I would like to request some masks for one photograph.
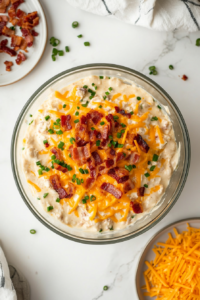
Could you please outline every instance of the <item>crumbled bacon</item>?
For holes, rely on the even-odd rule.
[[[131,200],[130,205],[134,213],[138,214],[143,212],[143,210],[142,205],[138,202],[136,201],[132,202]]]
[[[95,125],[100,121],[103,116],[104,115],[99,112],[94,110],[92,110],[88,113],[87,114],[87,119],[92,121]]]
[[[20,52],[17,54],[16,64],[17,63],[19,65],[24,61],[26,60],[26,57],[24,53]]]
[[[70,182],[68,184],[67,190],[67,194],[68,194],[66,198],[71,198],[75,193],[76,188],[74,184]]]
[[[114,164],[114,160],[109,158],[110,159],[105,160],[105,163],[107,168],[111,168]]]
[[[114,156],[115,154],[115,150],[114,149],[110,149],[109,153],[110,151],[110,155]]]
[[[0,3],[0,13],[5,13],[6,11],[6,9],[9,5],[10,4],[10,0],[1,0]]]
[[[139,162],[140,158],[140,154],[139,154],[136,152],[132,152],[130,155],[129,160],[129,164],[131,164],[131,165]]]
[[[24,3],[24,0],[11,0],[12,5],[16,12],[17,7],[21,4]]]
[[[47,149],[50,145],[49,144],[49,143],[46,143],[44,144]]]
[[[95,178],[94,178],[88,177],[90,178],[87,178],[84,184],[84,188],[88,190],[89,189],[92,187],[95,181]]]
[[[15,47],[14,48],[16,51],[19,50],[23,39],[21,36],[13,35],[11,39],[11,47]]]
[[[51,149],[51,151],[56,157],[56,159],[61,160],[62,160],[62,156],[61,151],[57,148],[55,147]]]
[[[34,30],[31,31],[32,36],[38,36],[40,34]]]
[[[142,151],[146,153],[149,151],[149,147],[148,145],[143,139],[141,135],[137,134],[134,138],[134,140],[136,140]]]
[[[108,175],[115,179],[118,183],[122,183],[126,182],[129,178],[129,172],[123,168],[116,167],[112,169],[111,168],[108,172]]]
[[[134,145],[134,142],[135,134],[129,133],[129,131],[126,137],[126,143],[128,143],[130,145]]]
[[[115,106],[115,111],[120,114],[129,117],[127,118],[131,118],[131,114],[130,113],[126,113],[125,110],[121,109],[117,106]]]
[[[62,186],[61,184],[59,175],[56,174],[51,176],[50,177],[49,179],[52,186],[55,191],[59,194],[59,198],[61,199],[66,198],[68,197],[68,193],[66,191]]]
[[[134,189],[135,185],[134,184],[131,180],[130,178],[128,181],[127,179],[127,181],[123,183],[123,191],[125,194],[131,190]]]
[[[96,152],[92,152],[92,157],[94,158],[95,162],[95,164],[96,166],[102,164],[102,160],[98,153],[95,151]]]
[[[9,28],[6,26],[4,26],[2,30],[2,35],[4,35],[8,37],[13,37],[11,36],[15,35],[15,30],[13,30]]]
[[[72,129],[72,127],[70,123],[71,117],[70,115],[61,115],[61,125],[64,131],[68,131]]]
[[[22,28],[30,29],[39,24],[39,18],[37,14],[37,11],[35,11],[31,13],[26,14],[28,15],[23,16],[23,21]]]
[[[1,15],[0,18],[0,22],[6,22],[6,24],[9,20],[8,16],[4,15]]]
[[[25,12],[19,9],[18,9],[16,13],[17,18],[19,18],[19,19],[23,18],[26,14]]]
[[[146,187],[141,187],[137,189],[137,192],[138,196],[144,196],[145,188]]]
[[[89,141],[89,136],[87,128],[87,121],[84,115],[80,118],[80,122],[75,125],[75,139],[78,147],[85,146]]]
[[[186,81],[188,78],[186,75],[183,75],[182,78],[182,80]]]
[[[21,29],[22,35],[24,38],[25,36],[25,40],[27,44],[27,47],[31,47],[33,44],[34,38],[31,34],[31,33],[28,29],[24,28]]]
[[[109,135],[110,127],[108,124],[104,124],[106,125],[102,126],[99,128],[101,133],[101,137],[103,140],[107,140]]]
[[[88,167],[90,171],[90,174],[91,178],[96,178],[98,174],[96,166],[95,159],[92,157],[90,157],[87,162],[88,162]]]
[[[124,154],[122,153],[124,152],[118,152],[117,155],[117,159],[115,160],[119,161],[125,158]]]
[[[56,163],[54,163],[54,167],[55,169],[60,171],[64,173],[65,173],[69,170],[68,169]]]
[[[14,7],[13,6],[12,4],[8,11],[8,14],[10,18],[10,22],[12,23],[12,21],[16,16],[16,11]]]
[[[6,66],[6,71],[11,71],[11,66],[12,68],[13,64],[11,61],[5,61],[4,63]]]
[[[11,56],[15,56],[17,55],[16,51],[6,46],[8,41],[7,39],[3,40],[2,40],[0,44],[0,52],[3,52],[9,54]]]
[[[115,198],[120,199],[122,197],[122,193],[121,190],[120,190],[113,185],[109,183],[104,182],[101,186],[101,189],[113,195]]]
[[[5,26],[7,22],[2,20],[0,20],[0,35],[2,35],[2,31]]]
[[[87,144],[86,145],[82,147],[70,146],[70,150],[69,148],[71,155],[72,159],[76,161],[80,166],[86,163],[88,158],[90,158],[91,154],[90,149],[90,145],[89,143]]]

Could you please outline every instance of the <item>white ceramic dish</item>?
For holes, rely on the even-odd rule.
[[[30,12],[37,11],[40,19],[39,21],[39,25],[34,28],[39,34],[34,40],[34,43],[32,47],[28,48],[28,53],[24,54],[27,56],[27,60],[23,62],[20,66],[15,63],[16,57],[12,57],[5,53],[0,53],[0,86],[3,86],[11,84],[23,78],[31,72],[37,64],[41,58],[45,49],[47,38],[47,27],[45,15],[41,5],[38,0],[25,0],[25,2],[20,5],[19,8],[27,13]],[[4,61],[7,60],[12,61],[14,65],[11,67],[11,71],[9,72],[6,71]],[[16,30],[16,35],[21,35],[19,27],[17,25]],[[14,26],[10,23],[7,23],[7,27]],[[5,36],[1,36],[0,41],[6,38]],[[10,38],[8,38],[9,44],[10,46]]]
[[[155,256],[154,252],[152,250],[154,246],[158,242],[165,242],[168,238],[168,234],[170,231],[173,237],[174,235],[173,228],[175,227],[178,231],[179,232],[183,232],[181,231],[187,230],[187,224],[188,222],[191,227],[200,228],[200,218],[193,218],[189,219],[186,219],[178,221],[169,225],[161,230],[152,238],[151,239],[146,246],[139,260],[138,266],[137,268],[135,280],[136,288],[139,300],[151,300],[156,298],[157,297],[152,298],[152,297],[145,296],[142,294],[146,291],[141,289],[141,286],[144,286],[145,284],[143,273],[147,268],[146,264],[145,266],[145,260],[149,261],[154,260]]]

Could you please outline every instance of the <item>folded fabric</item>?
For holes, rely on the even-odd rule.
[[[200,30],[200,0],[128,0],[65,0],[70,4],[75,7],[102,16],[106,16],[116,18],[123,21],[131,24],[162,31],[184,30],[190,32]]]
[[[0,300],[17,300],[16,292],[10,278],[10,274],[7,262],[4,253],[0,246]]]

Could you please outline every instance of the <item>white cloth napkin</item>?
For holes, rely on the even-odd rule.
[[[184,30],[191,32],[195,31],[200,30],[200,0],[65,0],[73,6],[92,13],[97,14],[101,16],[111,16],[118,19],[131,24],[162,31]]]
[[[14,287],[10,278],[10,274],[7,262],[4,253],[0,246],[0,300],[17,300],[17,298],[16,293]]]

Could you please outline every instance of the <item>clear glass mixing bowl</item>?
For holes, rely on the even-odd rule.
[[[91,244],[103,244],[114,243],[130,239],[139,235],[151,228],[161,220],[170,210],[178,199],[185,184],[189,170],[190,160],[190,141],[188,131],[182,115],[178,107],[168,94],[157,84],[152,80],[140,73],[136,71],[122,66],[110,64],[91,64],[77,67],[62,72],[50,79],[37,89],[24,106],[17,120],[12,137],[11,150],[11,161],[14,178],[18,189],[24,201],[33,214],[46,226],[57,234],[74,241]],[[100,234],[69,227],[53,219],[50,215],[46,213],[32,194],[21,167],[21,159],[22,143],[27,127],[28,116],[35,113],[40,105],[46,100],[52,91],[59,90],[71,83],[91,75],[100,75],[120,78],[129,84],[133,82],[145,90],[161,103],[169,108],[170,116],[173,126],[177,143],[181,145],[180,150],[180,159],[177,167],[173,174],[169,185],[157,209],[142,219],[137,221],[135,224],[118,231],[114,231],[104,232]]]

